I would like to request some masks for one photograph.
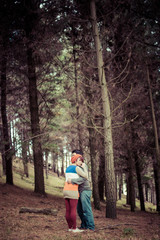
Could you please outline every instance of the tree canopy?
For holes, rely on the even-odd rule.
[[[82,150],[91,171],[91,176],[94,190],[93,195],[95,208],[100,208],[99,202],[104,198],[109,199],[106,217],[116,217],[116,210],[108,214],[110,208],[123,191],[120,186],[126,181],[127,200],[133,212],[135,208],[135,196],[141,200],[141,209],[145,210],[144,203],[144,191],[150,190],[150,198],[154,199],[156,194],[157,211],[160,211],[160,181],[159,124],[160,74],[160,4],[159,0],[133,1],[106,1],[102,0],[98,1],[71,0],[59,1],[40,0],[28,1],[2,0],[0,7],[0,35],[1,63],[0,67],[1,77],[1,119],[0,124],[1,150],[3,161],[3,168],[7,178],[7,183],[13,184],[12,167],[12,155],[22,157],[25,165],[29,161],[33,161],[35,170],[35,192],[45,193],[43,170],[44,161],[47,161],[49,154],[52,154],[51,163],[57,171],[63,174],[72,150],[78,148]],[[92,11],[95,5],[95,16]]]

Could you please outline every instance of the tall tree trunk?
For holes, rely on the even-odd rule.
[[[44,184],[43,162],[43,161],[41,145],[40,131],[39,120],[38,106],[37,91],[36,77],[35,70],[35,66],[33,56],[33,51],[31,47],[28,47],[27,52],[28,71],[29,85],[29,100],[30,106],[31,122],[31,126],[33,141],[32,139],[33,145],[34,167],[35,179],[35,192],[43,194],[45,193]]]
[[[148,201],[149,201],[148,194],[148,183],[146,183],[145,186],[145,200]]]
[[[22,143],[22,154],[23,164],[24,170],[24,174],[28,179],[29,177],[28,166],[28,162],[27,151],[28,143],[25,141],[27,137],[26,136],[26,130],[24,125],[22,132],[23,130],[22,137],[22,141],[21,139]]]
[[[0,150],[2,159],[2,175],[6,175],[6,169],[5,158],[5,154],[4,156],[5,151],[5,149],[4,151],[5,147],[3,143],[4,143],[3,136],[3,128],[4,127],[0,126],[0,138],[1,146]]]
[[[63,149],[62,152],[62,162],[61,175],[64,176],[65,176],[64,166],[65,158],[65,153]]]
[[[140,164],[139,159],[137,155],[137,153],[134,154],[135,164],[136,171],[138,186],[139,195],[140,201],[141,211],[145,211],[144,195],[143,190],[142,180],[141,175]]]
[[[131,211],[134,212],[135,210],[135,192],[134,181],[133,177],[134,175],[133,171],[134,173],[133,168],[134,168],[133,165],[134,165],[133,160],[131,156],[129,156],[128,160],[129,168],[129,172],[128,181],[129,187],[128,185],[129,189],[129,203],[131,207]]]
[[[152,94],[150,81],[149,70],[147,66],[147,77],[149,93],[150,102],[151,106],[152,116],[153,125],[155,141],[156,155],[154,166],[154,170],[155,184],[156,192],[157,206],[157,210],[160,214],[160,152],[159,143],[157,127],[156,119],[155,115],[153,99]]]
[[[100,210],[100,200],[99,196],[98,181],[98,167],[96,154],[95,147],[95,134],[96,134],[91,122],[93,121],[90,118],[89,124],[90,128],[88,129],[89,131],[89,146],[90,150],[91,164],[91,172],[93,188],[93,192],[94,206],[95,209]]]
[[[159,176],[158,168],[157,164],[156,159],[152,160],[155,161],[153,163],[154,177],[155,185],[156,199],[157,211],[160,212],[160,208],[159,204],[160,200],[160,194],[159,187],[160,189]]]
[[[29,90],[29,102],[30,106],[31,126],[32,135],[33,149],[34,166],[35,180],[35,192],[38,193],[43,194],[45,193],[44,182],[43,163],[43,159],[41,145],[40,131],[39,118],[38,106],[37,87],[37,82],[35,70],[35,64],[33,54],[34,53],[33,48],[33,44],[35,40],[33,34],[33,29],[34,31],[37,24],[37,17],[38,7],[39,1],[35,1],[27,0],[25,1],[26,7],[26,19],[25,26],[27,41],[28,39],[27,46],[27,60],[28,68]]]
[[[76,100],[76,113],[77,127],[78,139],[78,143],[77,148],[81,149],[81,150],[83,149],[82,142],[82,136],[81,127],[79,121],[80,121],[79,117],[80,119],[79,103],[79,98],[78,83],[77,67],[76,51],[74,35],[73,33],[73,50],[74,66],[74,70],[75,84]]]
[[[113,149],[112,134],[111,115],[109,98],[108,93],[108,89],[105,76],[104,66],[102,53],[102,49],[100,41],[97,23],[96,16],[96,11],[95,0],[91,0],[90,5],[93,30],[93,34],[95,43],[97,60],[98,74],[101,89],[103,108],[103,112],[104,120],[103,118],[104,136],[104,141],[105,163],[105,168],[106,190],[106,217],[109,218],[115,218],[117,217],[116,210],[116,190],[115,177],[114,162]]]
[[[128,154],[127,162],[128,170],[127,187],[127,204],[129,204],[131,208],[131,211],[134,212],[135,210],[135,195],[134,178],[134,163],[132,155],[128,145],[128,144],[127,140],[126,143]],[[127,136],[129,136],[128,130],[126,127],[127,132]]]
[[[105,167],[105,163],[104,146],[104,138],[103,136],[99,136],[99,145],[101,145],[101,148],[100,146],[98,147],[99,153],[99,167],[98,178],[98,182],[99,196],[101,201],[104,201],[105,193],[105,170],[104,172]],[[103,129],[103,122],[101,118],[101,122],[100,125]]]
[[[118,193],[118,198],[120,201],[122,196],[123,182],[123,174],[121,170],[118,174],[118,182],[119,186]]]
[[[135,161],[135,166],[137,178],[138,188],[140,201],[141,211],[145,211],[144,196],[142,183],[141,174],[140,164],[139,160],[140,161],[137,153],[137,149],[135,149],[135,139],[139,138],[138,137],[136,133],[134,131],[133,126],[133,122],[131,122],[131,132],[132,140],[132,144],[134,148],[133,152],[133,156]]]
[[[53,172],[56,173],[57,173],[57,163],[58,153],[51,152],[52,159],[53,165]],[[67,166],[66,165],[66,167],[67,167]]]
[[[6,74],[7,64],[7,47],[6,42],[7,44],[7,39],[4,35],[2,40],[3,42],[3,46],[1,60],[1,114],[2,118],[3,136],[4,150],[4,154],[6,173],[6,183],[13,185],[13,181],[12,164],[12,152],[10,146],[10,139],[9,135],[8,122],[6,108],[6,100],[7,92],[6,94],[7,82]]]
[[[48,172],[49,168],[48,161],[48,150],[45,151],[45,155],[46,161],[45,162],[46,166],[45,167],[46,179],[48,179]]]
[[[104,201],[104,197],[105,183],[105,171],[104,173],[105,165],[105,159],[104,155],[101,154],[100,157],[99,169],[98,178],[98,182],[99,196],[101,201]]]

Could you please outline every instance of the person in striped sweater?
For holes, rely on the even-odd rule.
[[[81,220],[81,224],[80,229],[90,230],[94,231],[95,229],[94,217],[93,215],[91,203],[91,198],[92,192],[89,180],[80,176],[78,179],[74,178],[68,179],[68,183],[77,184],[79,185],[78,189],[80,196],[78,200],[77,208],[78,214]],[[88,168],[86,164],[84,163],[84,159],[83,162],[76,162],[76,166],[77,165],[83,168],[83,170],[88,172]],[[83,154],[81,150],[76,149],[72,151],[72,156],[78,154],[79,154],[82,156]]]
[[[83,157],[79,154],[75,154],[77,155],[72,156],[71,160],[72,164],[68,167],[67,168],[65,174],[65,182],[63,190],[63,194],[65,199],[66,213],[66,219],[69,229],[69,231],[76,232],[82,232],[83,230],[78,229],[76,226],[76,215],[77,206],[79,195],[78,188],[78,184],[67,183],[68,179],[75,179],[79,177],[80,176],[86,179],[88,179],[88,172],[86,169],[82,169],[82,168],[78,166],[82,165],[83,159]]]

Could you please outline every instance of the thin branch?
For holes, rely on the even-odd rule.
[[[122,104],[124,104],[129,98],[131,94],[132,90],[132,84],[131,87],[127,97],[112,111],[112,113],[116,111],[116,110],[122,106]]]

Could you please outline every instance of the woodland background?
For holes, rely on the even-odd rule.
[[[100,202],[106,200],[106,218],[116,218],[116,200],[121,199],[122,193],[126,193],[126,201],[130,206],[132,213],[135,209],[135,199],[139,198],[141,210],[145,212],[145,201],[150,201],[156,205],[156,210],[160,212],[160,158],[159,145],[160,123],[159,119],[160,109],[160,75],[160,2],[156,0],[118,0],[97,1],[71,0],[60,1],[22,0],[2,0],[0,7],[0,44],[1,54],[0,58],[1,90],[1,110],[0,131],[2,163],[3,169],[0,176],[6,175],[6,184],[14,185],[13,168],[13,160],[22,162],[24,169],[22,175],[29,179],[28,163],[34,163],[34,192],[45,195],[44,168],[47,176],[48,168],[60,175],[64,176],[65,168],[69,164],[71,151],[76,148],[83,150],[85,160],[89,167],[93,191],[94,209],[101,209]]]

